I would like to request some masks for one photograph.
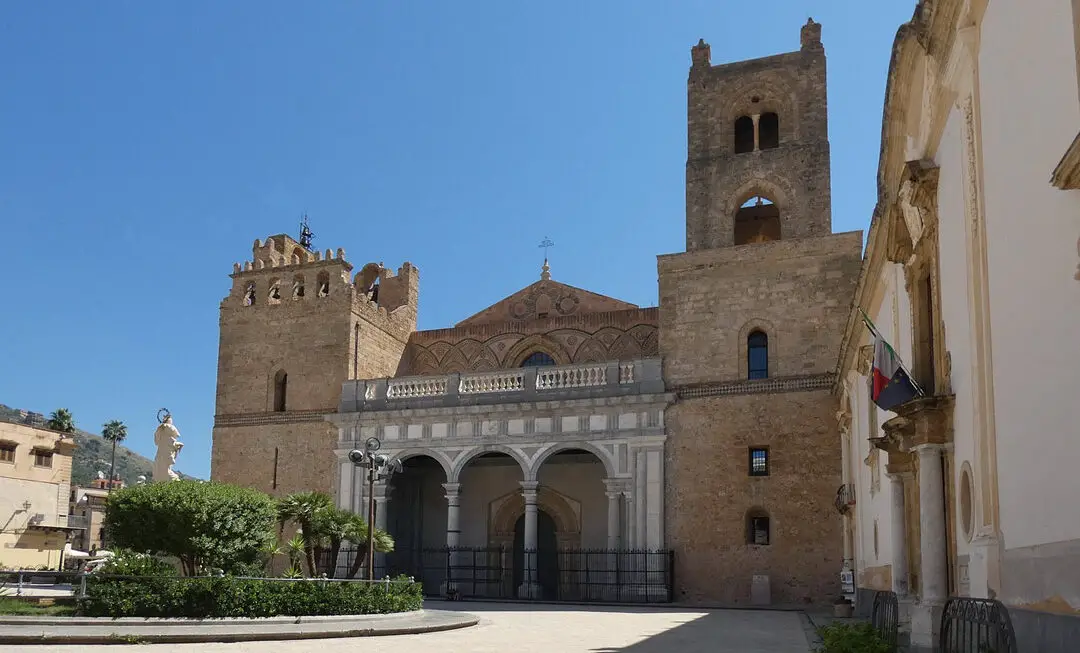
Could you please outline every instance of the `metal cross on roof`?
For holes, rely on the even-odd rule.
[[[539,245],[540,248],[544,249],[544,253],[545,261],[547,260],[547,250],[556,244],[546,236]]]

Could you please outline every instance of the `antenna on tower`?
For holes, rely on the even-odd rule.
[[[311,249],[312,243],[314,236],[309,227],[307,214],[305,213],[302,217],[300,225],[300,232],[299,241],[300,245],[309,250]]]

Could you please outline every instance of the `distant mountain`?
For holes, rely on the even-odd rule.
[[[96,477],[98,472],[109,473],[112,444],[99,435],[77,428],[74,437],[76,447],[73,458],[72,477],[72,486],[86,486]],[[126,484],[131,485],[136,483],[140,475],[146,476],[147,480],[152,480],[152,464],[151,460],[119,444],[116,449],[116,472]],[[33,413],[0,404],[0,422],[6,422],[32,425],[38,417]],[[187,475],[180,473],[181,478],[194,478]]]

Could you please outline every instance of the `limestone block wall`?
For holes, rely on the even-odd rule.
[[[682,399],[666,412],[671,435],[667,445],[667,542],[676,552],[677,601],[747,604],[754,574],[769,575],[773,604],[827,603],[838,594],[842,553],[841,520],[832,503],[841,480],[839,439],[836,433],[835,400],[827,388],[816,391]],[[769,545],[748,544],[747,524],[748,510],[762,509],[771,520]],[[768,446],[770,473],[764,477],[749,477],[749,450],[750,446]]]
[[[660,299],[660,352],[663,357],[665,382],[675,385],[746,378],[746,339],[752,329],[762,329],[768,336],[770,378],[832,372],[836,367],[836,359],[860,267],[861,233],[852,232],[795,241],[783,240],[722,249],[659,256],[658,262]]]

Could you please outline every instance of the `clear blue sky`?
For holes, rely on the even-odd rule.
[[[874,202],[885,76],[895,29],[912,15],[914,0],[775,0],[771,2],[577,0],[536,2],[356,1],[120,1],[59,3],[7,2],[0,23],[0,203],[5,295],[0,323],[0,403],[40,412],[68,406],[80,427],[97,432],[104,421],[119,418],[129,424],[128,446],[150,456],[157,408],[170,407],[185,442],[177,467],[195,476],[209,477],[220,302],[229,289],[232,263],[250,258],[253,240],[295,230],[300,213],[308,212],[319,249],[344,247],[352,263],[412,261],[421,271],[421,328],[444,328],[537,279],[542,255],[536,243],[550,236],[553,278],[646,306],[657,303],[655,255],[684,249],[685,86],[692,44],[705,37],[715,64],[794,50],[808,15],[821,23],[828,61],[834,231],[865,230]]]

